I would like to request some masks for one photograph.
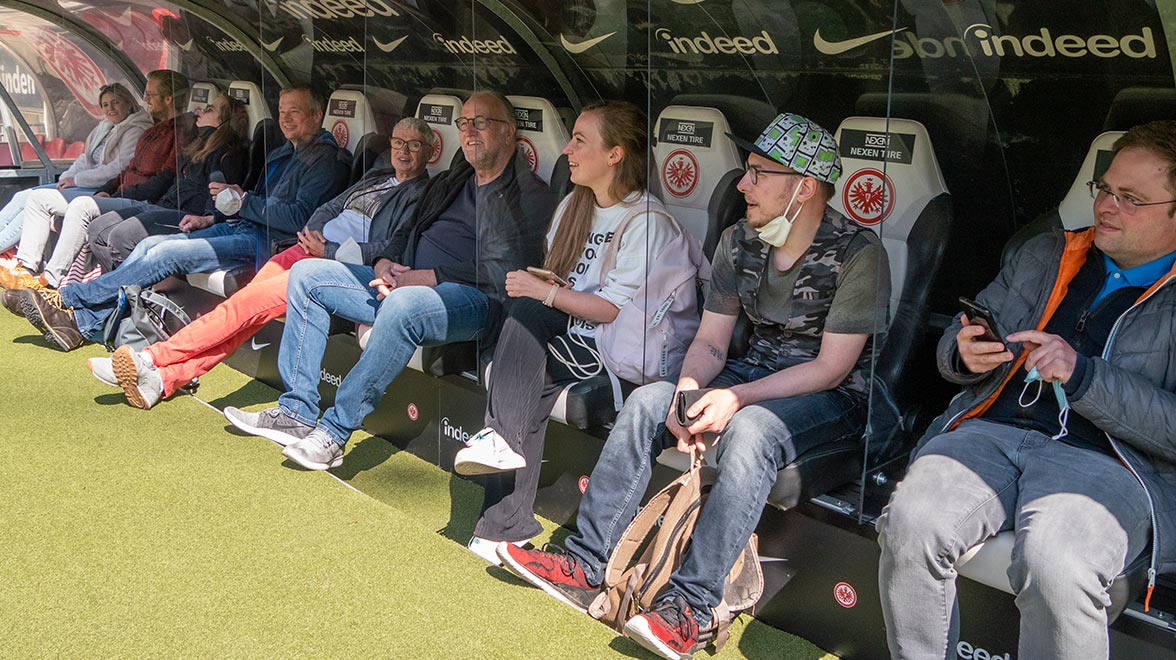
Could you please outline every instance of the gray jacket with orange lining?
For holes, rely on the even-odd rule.
[[[1176,350],[1176,266],[1149,289],[1116,321],[1102,354],[1090,357],[1078,388],[1068,396],[1072,408],[1105,432],[1115,452],[1146,488],[1151,504],[1153,542],[1148,591],[1149,600],[1157,572],[1176,572]],[[1085,261],[1095,236],[1093,228],[1075,232],[1056,231],[1032,238],[1022,246],[1016,256],[975,299],[993,311],[1001,337],[1020,329],[1043,329],[1064,298],[1068,285]],[[986,374],[961,373],[955,338],[962,325],[958,316],[939,342],[937,356],[939,370],[947,380],[965,386],[919,441],[919,449],[932,437],[955,427],[962,420],[983,415],[1026,359],[1021,344],[1008,344],[1016,359]]]

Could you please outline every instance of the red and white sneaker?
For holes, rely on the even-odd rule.
[[[672,595],[656,602],[650,611],[633,616],[624,624],[624,634],[648,650],[668,660],[689,660],[695,651],[704,647],[699,641],[699,630],[691,608],[680,595]]]
[[[567,551],[551,544],[544,545],[544,550],[523,549],[507,543],[501,543],[496,550],[505,568],[529,583],[543,590],[549,595],[585,614],[589,606],[600,590],[599,586],[589,584],[578,559]]]

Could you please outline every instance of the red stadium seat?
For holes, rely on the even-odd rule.
[[[45,151],[49,158],[54,160],[64,158],[66,144],[64,138],[58,137],[50,140],[44,144]]]

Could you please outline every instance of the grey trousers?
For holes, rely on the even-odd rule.
[[[968,420],[952,431],[932,439],[920,450],[878,522],[882,550],[879,571],[882,604],[891,655],[896,658],[955,658],[959,631],[954,562],[972,546],[1004,530],[1015,530],[1016,538],[1008,574],[1021,615],[1018,658],[1106,658],[1109,652],[1106,613],[1109,583],[1147,546],[1151,526],[1147,494],[1131,472],[1113,457],[1053,440],[1046,434],[982,420]]]
[[[138,243],[149,236],[179,233],[178,224],[185,214],[184,212],[151,205],[126,208],[103,214],[91,222],[87,231],[87,239],[94,258],[102,267],[104,272],[110,272],[129,257]]]

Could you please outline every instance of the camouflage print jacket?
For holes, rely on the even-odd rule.
[[[735,233],[730,243],[731,257],[738,280],[737,288],[743,309],[754,326],[745,361],[764,367],[779,370],[815,359],[818,355],[825,326],[843,268],[854,255],[869,245],[879,245],[880,241],[874,233],[854,223],[832,208],[827,209],[812,243],[806,252],[794,285],[791,308],[783,311],[761,307],[758,298],[769,261],[770,248],[744,220],[731,229]],[[865,394],[868,387],[870,364],[877,336],[871,334],[854,368],[838,389]],[[888,267],[873,271],[879,274],[876,301],[886,301],[889,297]],[[886,253],[880,251],[883,261]]]

